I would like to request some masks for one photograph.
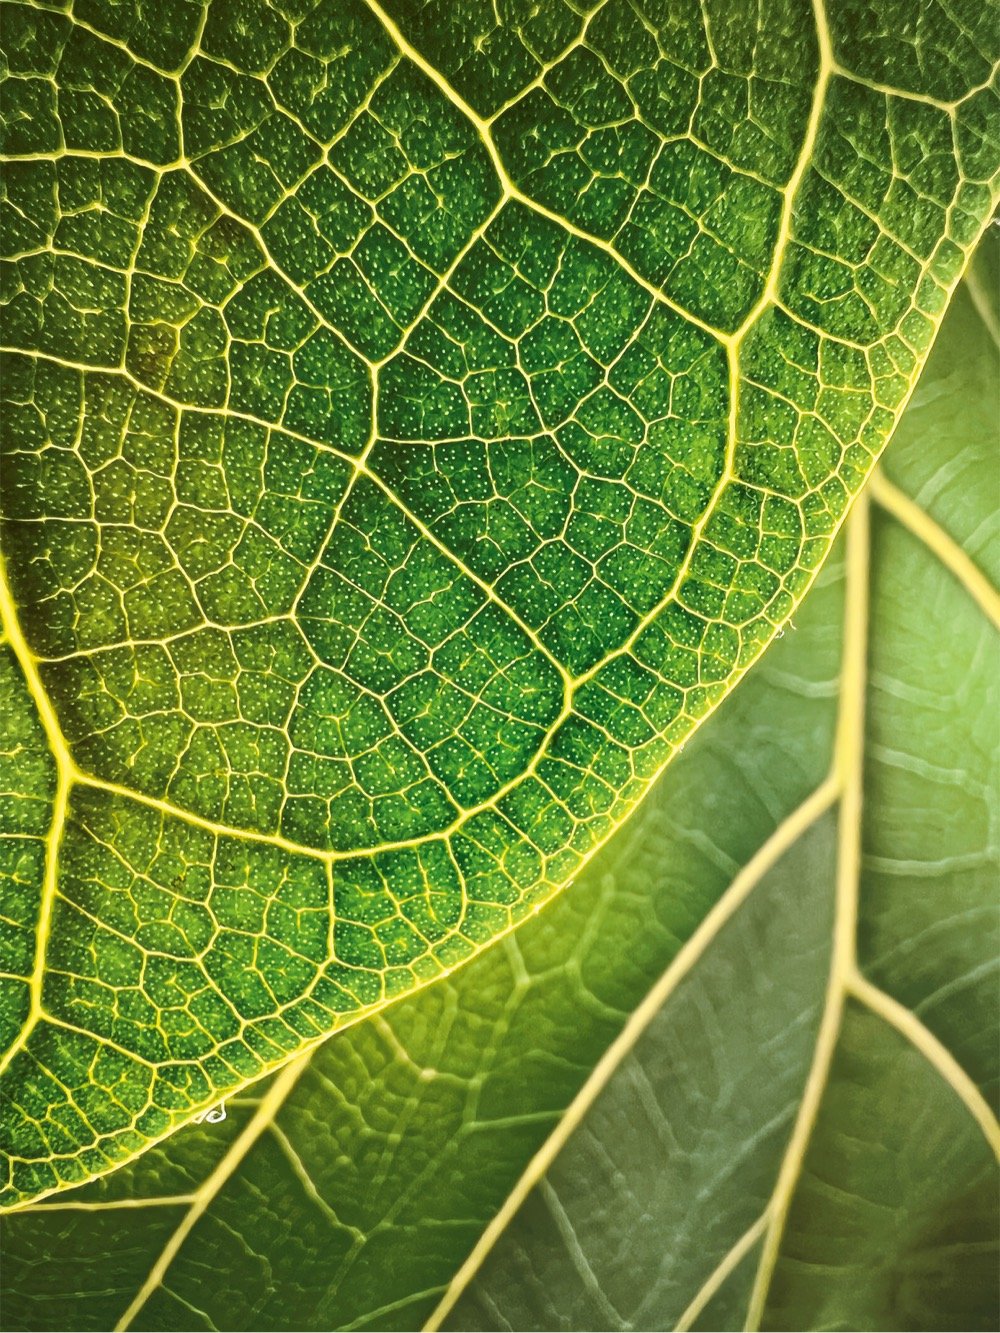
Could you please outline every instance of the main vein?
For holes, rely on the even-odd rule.
[[[0,1058],[0,1075],[6,1070],[18,1052],[22,1050],[41,1012],[46,950],[50,933],[57,887],[60,842],[65,824],[70,790],[75,768],[52,704],[42,684],[35,659],[24,637],[8,582],[5,559],[0,552],[0,619],[4,635],[16,659],[45,735],[56,769],[56,783],[50,824],[45,847],[45,868],[40,897],[34,959],[29,980],[29,1011],[16,1037]]]
[[[768,1211],[768,1223],[748,1310],[746,1329],[759,1329],[784,1234],[787,1217],[827,1084],[841,1025],[848,979],[856,972],[856,933],[860,872],[865,706],[869,603],[869,502],[866,494],[858,499],[847,528],[846,585],[840,709],[835,746],[834,771],[840,792],[833,943],[826,997],[813,1059],[789,1142],[782,1161]]]

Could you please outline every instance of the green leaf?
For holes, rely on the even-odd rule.
[[[3,614],[13,738],[3,826],[12,905],[4,966],[7,1204],[98,1176],[328,1034],[450,971],[522,920],[575,875],[793,612],[902,409],[967,256],[993,209],[999,165],[992,14],[904,4],[704,6],[683,14],[612,0],[583,14],[557,0],[506,15],[478,0],[457,6],[351,0],[117,5],[91,0],[71,13],[23,3],[8,5],[5,155]]]
[[[996,238],[960,291],[885,463],[805,607],[766,658],[669,768],[638,812],[559,900],[461,971],[365,1022],[230,1103],[224,1123],[188,1128],[119,1172],[7,1219],[5,1253],[9,1328],[737,1328],[994,1328],[996,1321],[997,988],[996,743],[981,719],[996,712],[999,599],[989,576],[996,563],[994,387],[998,379]]]

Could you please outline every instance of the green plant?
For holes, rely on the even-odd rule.
[[[962,265],[990,212],[997,159],[986,18],[978,35],[928,4],[917,46],[884,36],[906,21],[890,7],[811,14],[723,14],[664,28],[647,71],[650,15],[608,4],[585,22],[554,3],[478,36],[480,13],[319,4],[307,14],[224,3],[149,22],[140,7],[122,44],[99,5],[84,21],[15,5],[4,31],[10,56],[8,398],[3,504],[10,731],[5,781],[12,951],[7,1130],[15,1201],[89,1179],[147,1148],[134,1165],[9,1220],[6,1255],[21,1326],[409,1327],[430,1316],[469,1252],[486,1262],[458,1278],[438,1313],[466,1327],[661,1327],[684,1316],[788,1326],[990,1326],[991,1277],[980,1255],[990,1209],[992,994],[981,978],[997,952],[987,873],[990,742],[974,713],[993,688],[983,614],[898,527],[879,516],[871,566],[867,500],[849,530],[843,646],[836,562],[787,633],[565,897],[478,960],[452,971],[571,879],[793,611],[908,396]],[[983,367],[957,400],[969,421],[996,366],[964,295],[923,404],[919,394],[874,497],[932,541],[995,619],[997,600],[980,574],[992,439],[959,455],[933,387]],[[829,1164],[881,1181],[873,1215],[848,1219],[843,1281],[801,1282],[829,1219],[813,1186]],[[875,1109],[896,1175],[838,1151]],[[663,1175],[636,1113],[645,1087],[675,1143]],[[350,1033],[285,1065],[260,1092],[242,1089],[335,1026],[360,1019]],[[229,1092],[229,1120],[158,1140]],[[204,1255],[233,1278],[206,1309]],[[949,466],[979,471],[979,488],[938,482]],[[499,1224],[475,1242],[544,1141]],[[884,685],[915,664],[941,684]],[[935,818],[913,827],[923,785],[934,790]],[[892,763],[915,735],[929,747],[910,764]],[[802,86],[784,82],[790,49],[800,57]],[[718,1292],[702,1286],[728,1253]],[[935,720],[957,677],[947,727]]]

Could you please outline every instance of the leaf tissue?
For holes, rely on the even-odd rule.
[[[14,1],[3,12],[3,280],[0,831],[3,1202],[16,1207],[90,1181],[151,1150],[107,1185],[154,1197],[193,1196],[214,1168],[167,1134],[228,1097],[236,1135],[294,1087],[318,1041],[350,1023],[341,1059],[401,1044],[383,1007],[412,989],[431,987],[390,1012],[430,1014],[450,1000],[491,1023],[519,937],[451,975],[575,878],[793,615],[913,391],[953,291],[996,205],[1000,170],[997,9],[970,1],[542,0],[495,5],[484,0]],[[766,722],[805,773],[824,746],[761,686],[726,741],[734,760]],[[670,836],[645,890],[673,867],[677,948],[723,891]],[[469,1326],[555,1327],[546,1305],[503,1314],[486,1272],[480,1289],[447,1297]],[[413,1318],[414,1285],[394,1296],[359,1293],[306,1327],[379,1327],[390,1306]],[[664,1326],[691,1302],[687,1300],[614,1320],[614,1301],[574,1313],[578,1327]],[[742,782],[738,839],[721,861],[735,869],[774,831],[744,808],[766,798]],[[831,901],[815,901],[805,951],[821,984],[831,966]],[[629,973],[620,931],[595,908],[591,930],[609,976]],[[564,1069],[525,1123],[562,1113],[579,1089]],[[665,958],[654,949],[610,1008],[634,1009]],[[720,799],[727,777],[705,763],[673,799]],[[881,478],[874,494],[909,515],[920,486]],[[130,1271],[114,1319],[145,1309],[150,1294]],[[785,1026],[822,1011],[822,983],[814,996],[791,992]],[[781,1267],[763,1204],[744,1232]],[[580,1073],[615,1036],[613,1022],[583,1051],[561,1053]],[[552,1001],[555,1027],[590,1001],[570,993]],[[531,1132],[495,1176],[513,1187]],[[784,1326],[832,1317],[787,1301]],[[775,902],[755,929],[774,932],[794,905]],[[785,1114],[808,1082],[789,1070]],[[750,1278],[750,1313],[772,1308]],[[893,1004],[917,1002],[880,975]],[[283,1065],[263,1093],[246,1087]]]

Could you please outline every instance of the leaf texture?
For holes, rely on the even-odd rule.
[[[9,1204],[99,1175],[341,1025],[451,971],[561,888],[628,814],[672,755],[756,658],[806,590],[913,386],[955,282],[994,204],[998,168],[995,23],[980,7],[780,3],[763,6],[602,3],[579,12],[557,0],[501,20],[491,6],[341,1],[114,6],[95,0],[70,7],[12,3],[6,15],[3,607],[12,734],[3,832],[13,910],[4,933]]]
[[[996,744],[981,720],[997,710],[998,549],[991,481],[995,471],[999,244],[992,237],[960,291],[885,463],[794,625],[663,776],[646,802],[561,899],[464,969],[361,1024],[230,1103],[225,1123],[189,1128],[109,1177],[7,1219],[8,1327],[30,1329],[756,1328],[987,1329],[996,1326],[997,954]]]

